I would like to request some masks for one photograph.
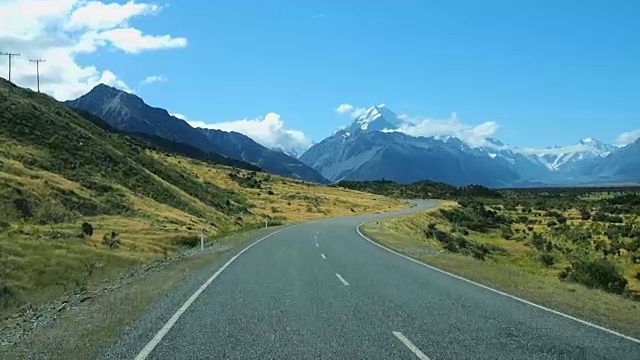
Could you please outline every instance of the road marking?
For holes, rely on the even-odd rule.
[[[325,254],[322,253],[321,256],[325,261],[326,259],[326,258]]]
[[[400,332],[397,331],[393,331],[393,334],[408,348],[420,359],[423,360],[429,360],[429,357],[428,357],[419,349],[407,338]]]
[[[317,243],[314,245],[317,247],[319,247],[319,244]]]
[[[349,286],[349,284],[340,274],[336,273],[337,278],[344,284],[342,285]]]
[[[263,240],[285,230],[302,225],[307,224],[314,223],[315,221],[293,225],[283,228],[261,238],[252,243],[230,259],[205,282],[200,288],[196,290],[174,314],[152,339],[138,354],[135,358],[135,360],[145,360],[163,338],[175,324],[182,315],[192,304],[198,297],[222,272],[242,254]]]
[[[547,307],[529,301],[476,282],[424,263],[389,248],[370,239],[361,232],[360,228],[365,224],[373,220],[369,220],[359,224],[356,228],[357,233],[364,239],[377,246],[388,251],[404,258],[418,264],[447,275],[493,292],[537,308],[566,318],[575,321],[584,325],[592,327],[608,333],[640,344],[640,339],[637,339],[592,323]]]

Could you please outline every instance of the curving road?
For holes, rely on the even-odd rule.
[[[420,265],[372,244],[358,235],[356,226],[366,220],[375,219],[375,215],[317,221],[285,229],[261,241],[242,253],[224,267],[225,261],[215,265],[205,274],[194,274],[193,281],[165,298],[123,336],[120,342],[105,352],[103,358],[139,359],[453,359],[640,359],[640,343],[593,327],[513,299]],[[434,205],[423,201],[418,207],[390,214],[394,215],[423,209]]]

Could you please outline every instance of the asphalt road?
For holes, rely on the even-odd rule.
[[[121,341],[106,352],[103,358],[134,359],[146,346],[145,359],[487,359],[640,359],[640,343],[632,341],[496,293],[420,265],[372,244],[357,234],[355,226],[376,216],[359,216],[319,221],[286,229],[263,240],[240,255],[204,289],[200,288],[225,262],[212,267],[207,274],[194,274],[194,282],[168,296],[126,333]],[[202,290],[170,328],[164,325],[198,288]],[[413,211],[432,205],[425,201]],[[156,336],[164,326],[163,338]]]

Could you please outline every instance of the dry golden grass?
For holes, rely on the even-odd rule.
[[[264,179],[265,189],[244,188],[230,179],[229,174],[238,170],[222,166],[213,166],[195,160],[152,153],[156,159],[193,174],[203,182],[209,182],[244,195],[252,206],[250,214],[239,216],[223,214],[170,184],[174,192],[207,215],[205,219],[156,201],[133,193],[117,184],[111,184],[124,195],[135,213],[128,215],[81,217],[63,223],[40,225],[30,222],[12,222],[4,232],[0,228],[0,265],[3,285],[8,293],[0,303],[0,313],[12,312],[14,308],[26,302],[37,303],[60,295],[65,292],[116,276],[134,267],[168,256],[185,247],[176,240],[181,237],[198,237],[202,228],[206,229],[208,243],[215,238],[246,229],[247,225],[263,223],[264,216],[276,217],[284,223],[338,216],[391,211],[406,207],[402,202],[376,195],[338,188],[312,184],[268,174],[257,174]],[[62,190],[89,197],[91,193],[80,184],[46,171],[32,169],[15,160],[20,152],[38,155],[36,150],[17,146],[0,146],[0,181],[39,199],[49,199],[52,193]],[[103,236],[113,232],[118,234],[121,246],[111,249],[103,243]],[[92,237],[81,236],[81,225],[85,222],[92,224],[94,231]]]
[[[230,178],[229,174],[234,172],[243,175],[248,175],[249,171],[220,166],[213,167],[207,164],[197,160],[166,156],[158,153],[150,153],[157,159],[189,173],[197,175],[199,179],[244,194],[255,207],[254,213],[260,216],[282,217],[287,221],[297,221],[358,214],[363,213],[377,213],[391,211],[407,207],[403,202],[377,195],[346,189],[312,184],[302,181],[269,174],[261,174],[255,175],[265,182],[265,188],[259,189],[242,187]]]
[[[363,226],[364,233],[372,239],[436,267],[544,305],[617,330],[635,337],[640,337],[640,303],[619,295],[607,293],[596,289],[589,289],[578,284],[560,281],[557,275],[567,263],[561,262],[551,267],[543,267],[535,258],[536,252],[522,242],[506,240],[497,235],[472,233],[467,237],[478,242],[501,246],[509,251],[509,256],[498,256],[481,261],[468,256],[446,252],[435,256],[424,254],[416,250],[441,250],[440,244],[425,235],[424,231],[429,223],[436,223],[440,229],[451,230],[451,225],[442,217],[437,215],[437,209],[431,209],[427,211],[398,217],[382,219],[378,225],[372,222]],[[639,270],[638,264],[625,267],[625,273],[631,289],[638,289],[638,281],[632,277]],[[548,231],[547,225],[540,225],[537,229]],[[445,206],[457,206],[448,201]]]

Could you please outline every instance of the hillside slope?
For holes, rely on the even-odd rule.
[[[322,184],[330,182],[318,172],[300,161],[280,151],[269,149],[259,144],[247,136],[236,132],[230,132],[214,129],[207,129],[197,128],[201,133],[205,135],[214,146],[215,151],[226,156],[236,158],[259,166],[268,172],[284,176],[311,181]]]
[[[45,95],[19,88],[0,79],[0,314],[26,302],[38,302],[118,274],[140,264],[165,257],[185,247],[194,246],[203,227],[210,239],[236,231],[264,226],[264,217],[271,218],[271,224],[341,215],[397,209],[406,206],[395,200],[339,188],[321,186],[255,171],[218,165],[208,155],[174,142],[160,141],[156,138],[136,138],[115,132],[99,119],[73,110]],[[187,158],[189,153],[198,159]]]
[[[142,133],[191,145],[208,152],[216,152],[227,157],[256,164],[268,172],[284,176],[298,178],[319,183],[329,183],[326,179],[316,171],[291,156],[269,149],[257,143],[245,135],[235,132],[225,132],[218,130],[208,130],[194,128],[185,121],[170,115],[167,110],[147,105],[140,97],[106,85],[100,84],[84,95],[77,99],[65,102],[68,106],[86,111],[100,117],[119,130],[132,133]]]

